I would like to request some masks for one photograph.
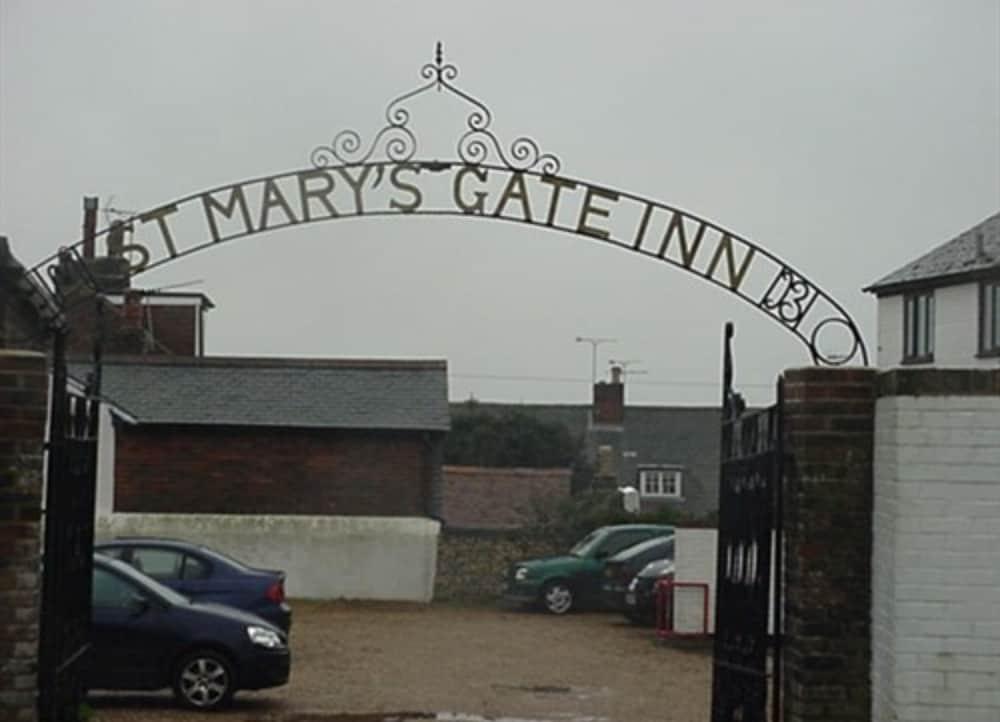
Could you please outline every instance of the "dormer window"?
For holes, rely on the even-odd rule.
[[[984,355],[1000,355],[1000,281],[983,282],[980,287],[979,344],[979,354]]]
[[[903,363],[923,363],[933,361],[934,345],[934,296],[932,291],[911,294],[904,296],[904,326]]]
[[[641,495],[645,497],[682,498],[682,469],[675,467],[646,467],[638,470],[638,484]]]

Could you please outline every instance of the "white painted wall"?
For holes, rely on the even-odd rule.
[[[884,368],[898,366],[901,362],[903,351],[903,321],[904,307],[902,294],[877,298],[877,367]]]
[[[97,451],[97,475],[95,495],[95,520],[113,513],[114,508],[115,436],[115,432],[111,414],[106,403],[101,403],[99,411],[98,446]]]
[[[978,283],[967,283],[935,289],[935,349],[933,367],[981,367],[990,368],[1000,366],[1000,357],[978,358],[979,288]],[[903,354],[903,294],[878,298],[878,367],[885,368],[900,366]]]
[[[419,518],[335,516],[284,516],[116,513],[98,517],[96,535],[99,540],[128,535],[163,536],[200,543],[228,554],[252,566],[285,570],[287,574],[286,593],[293,598],[333,599],[338,598],[428,602],[432,599],[436,569],[437,543],[440,527],[437,521]]]
[[[675,582],[704,582],[709,584],[709,634],[714,633],[714,622],[716,561],[718,533],[716,529],[687,529],[677,528],[675,532]],[[701,594],[694,590],[676,589],[674,600],[674,630],[679,633],[699,633],[703,626],[703,600]]]
[[[933,720],[940,722],[997,722],[1000,718],[1000,397],[932,397],[884,397],[877,402],[874,483],[872,654],[873,722]]]

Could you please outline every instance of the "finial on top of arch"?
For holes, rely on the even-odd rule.
[[[494,157],[504,166],[514,171],[533,171],[551,175],[558,174],[562,164],[555,155],[542,152],[537,143],[527,136],[518,137],[505,149],[491,128],[492,114],[484,103],[456,86],[453,81],[458,77],[458,69],[454,64],[444,62],[443,42],[439,41],[435,45],[434,59],[421,68],[420,75],[426,82],[418,87],[391,100],[385,110],[386,124],[377,133],[367,148],[363,147],[361,135],[352,129],[343,130],[335,135],[331,144],[316,147],[309,156],[314,167],[321,168],[338,164],[358,164],[372,161],[377,150],[382,149],[387,160],[396,164],[414,159],[418,145],[417,137],[410,126],[411,114],[407,105],[409,101],[433,88],[439,92],[445,90],[472,106],[466,118],[466,129],[457,142],[458,161],[468,165],[482,165]]]

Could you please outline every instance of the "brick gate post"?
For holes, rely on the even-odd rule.
[[[36,703],[39,608],[39,562],[41,550],[41,510],[43,467],[43,449],[47,411],[48,377],[45,356],[41,353],[3,350],[0,354],[0,608],[4,612],[0,624],[0,719],[12,722],[33,722],[37,719]]]
[[[865,369],[809,368],[785,372],[784,444],[788,455],[784,503],[785,565],[783,688],[785,722],[868,722],[870,718],[870,607],[873,493],[872,489],[875,393],[875,370]]]

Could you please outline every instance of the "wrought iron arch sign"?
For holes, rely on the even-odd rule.
[[[445,63],[439,42],[434,61],[423,66],[420,73],[424,83],[392,100],[385,108],[385,123],[366,146],[358,132],[345,129],[309,154],[310,165],[302,169],[245,180],[195,193],[120,220],[96,234],[108,237],[109,254],[127,259],[131,277],[220,243],[276,229],[350,217],[375,216],[452,216],[515,222],[587,237],[678,267],[728,291],[770,317],[805,344],[815,365],[842,365],[859,360],[867,365],[869,356],[859,329],[843,307],[810,279],[766,249],[709,220],[653,199],[560,174],[562,162],[527,136],[517,137],[506,149],[492,129],[492,114],[486,105],[453,84],[459,73],[453,64]],[[456,146],[457,159],[447,160],[417,158],[418,139],[411,126],[410,101],[433,90],[450,94],[471,107]],[[78,255],[81,241],[41,261],[29,271],[44,280],[67,255]],[[123,232],[146,226],[159,237],[157,243],[126,242]],[[839,332],[847,345],[836,354],[821,350],[822,339]]]

